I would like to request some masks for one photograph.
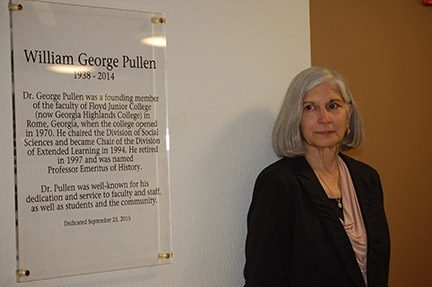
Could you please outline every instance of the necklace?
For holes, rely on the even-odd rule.
[[[325,186],[327,190],[331,193],[333,193],[331,189],[329,187],[324,179],[317,170],[316,172],[315,170],[315,172],[317,175],[320,181],[320,182],[324,183]],[[338,204],[337,203],[338,208],[342,209],[343,205],[342,204],[342,197],[335,197],[337,198],[333,198],[336,200]]]
[[[336,198],[336,200],[338,203],[338,207],[341,209],[343,206],[341,200],[343,198],[340,197],[338,198]]]

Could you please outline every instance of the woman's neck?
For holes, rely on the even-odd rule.
[[[334,174],[338,172],[338,165],[337,161],[339,152],[339,150],[335,148],[320,149],[316,148],[306,148],[306,156],[305,154],[306,159],[313,169],[322,172],[327,173]]]
[[[306,152],[306,158],[313,170],[321,184],[328,198],[336,199],[341,198],[340,182],[339,178],[338,157],[338,152],[331,150],[323,151],[325,150],[320,150],[320,152]]]

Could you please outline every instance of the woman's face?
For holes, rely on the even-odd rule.
[[[306,93],[303,103],[303,109],[301,123],[301,131],[306,151],[310,152],[314,149],[322,150],[328,148],[333,150],[336,149],[339,151],[339,144],[344,137],[349,124],[349,117],[352,109],[348,112],[342,97],[339,91],[335,89],[331,83],[323,83],[313,88]]]

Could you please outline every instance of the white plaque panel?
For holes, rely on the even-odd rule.
[[[168,156],[169,145],[168,138],[165,54],[165,20],[163,14],[137,11],[121,10],[33,1],[22,1],[23,10],[11,11],[12,27],[16,162],[18,258],[19,281],[26,281],[170,263],[171,256]]]

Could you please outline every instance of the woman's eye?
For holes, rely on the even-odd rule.
[[[309,111],[310,111],[314,110],[314,106],[312,105],[306,105],[305,107],[304,105],[304,110]]]
[[[336,109],[340,106],[338,104],[334,103],[333,103],[329,105],[329,109]]]

